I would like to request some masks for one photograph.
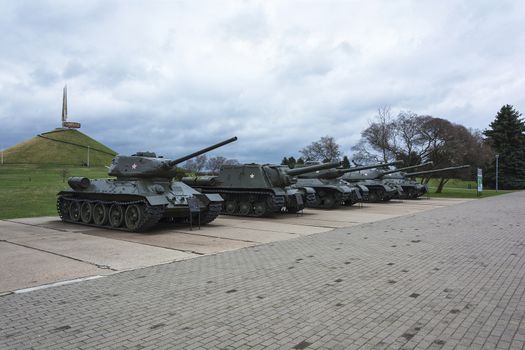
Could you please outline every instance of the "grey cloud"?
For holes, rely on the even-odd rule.
[[[60,76],[61,75],[57,72],[51,69],[44,67],[39,67],[31,72],[30,75],[32,78],[34,83],[38,85],[45,86],[49,86],[55,83],[59,80]]]
[[[263,9],[258,6],[244,4],[241,9],[231,16],[224,20],[222,25],[226,34],[230,37],[241,40],[259,42],[267,37],[269,33],[268,23]]]
[[[466,5],[452,1],[446,5],[406,1],[401,5],[356,4],[341,2],[308,4],[299,8],[293,3],[227,4],[212,2],[202,4],[111,2],[80,3],[31,2],[9,3],[0,15],[0,44],[4,48],[0,65],[0,147],[13,144],[59,125],[62,85],[68,83],[70,116],[82,123],[82,131],[122,153],[150,150],[173,158],[235,135],[240,141],[213,152],[245,162],[279,162],[285,154],[298,156],[301,148],[325,135],[333,135],[347,153],[379,106],[390,105],[394,113],[404,109],[446,118],[470,127],[485,128],[501,105],[508,102],[524,110],[525,69],[521,63],[525,60],[523,21],[525,12],[519,1],[506,1],[501,5],[487,2]]]

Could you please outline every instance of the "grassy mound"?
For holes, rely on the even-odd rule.
[[[77,130],[59,128],[49,132],[44,133],[14,146],[4,150],[4,164],[43,164],[70,165],[81,166],[86,164],[88,159],[88,148],[89,150],[89,160],[90,166],[102,166],[109,165],[116,152],[88,136]]]

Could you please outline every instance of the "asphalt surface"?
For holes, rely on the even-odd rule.
[[[116,274],[90,281],[0,297],[0,349],[118,348],[123,349],[457,349],[523,349],[525,342],[525,221],[525,192],[518,192],[375,222],[240,249]]]

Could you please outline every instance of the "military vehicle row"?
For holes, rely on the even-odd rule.
[[[292,169],[285,166],[266,164],[224,165],[217,176],[182,177],[182,181],[175,181],[176,165],[237,140],[234,137],[175,160],[165,159],[151,152],[138,152],[130,156],[118,155],[112,160],[108,173],[113,179],[91,179],[80,177],[72,177],[67,181],[71,189],[58,192],[57,209],[62,221],[107,228],[131,231],[146,231],[161,221],[173,223],[190,223],[198,220],[202,225],[211,222],[220,214],[261,217],[281,212],[296,213],[305,207],[329,209],[352,205],[360,201],[385,201],[395,198],[414,199],[424,194],[428,188],[415,182],[412,177],[435,172],[453,170],[469,166],[456,167],[412,173],[406,173],[401,171],[430,164],[424,164],[392,170],[378,170],[401,162],[382,163],[343,169],[340,162],[326,163],[312,163]]]

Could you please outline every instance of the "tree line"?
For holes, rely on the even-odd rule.
[[[210,157],[209,159],[205,153],[189,160],[184,163],[183,168],[188,171],[195,173],[201,173],[206,171],[215,174],[219,172],[220,168],[224,165],[233,165],[240,164],[238,160],[234,159],[228,159],[222,156]]]
[[[473,179],[478,168],[484,169],[485,186],[494,187],[495,181],[495,154],[499,155],[499,186],[504,189],[525,188],[525,124],[519,112],[510,105],[504,105],[498,112],[487,130],[479,131],[441,118],[404,111],[394,116],[389,107],[381,107],[367,128],[361,132],[361,138],[352,148],[353,154],[352,161],[353,165],[362,165],[402,160],[405,167],[430,161],[434,162],[434,169],[466,164],[471,165],[470,169],[457,172],[455,176],[467,180]],[[351,166],[348,157],[343,155],[340,147],[332,136],[325,136],[300,150],[301,157],[296,160],[292,157],[283,157],[282,164],[292,167],[310,160],[325,162],[343,160],[345,168]],[[449,179],[450,174],[440,173],[440,180],[437,190],[439,193]],[[428,183],[430,176],[421,180]]]

